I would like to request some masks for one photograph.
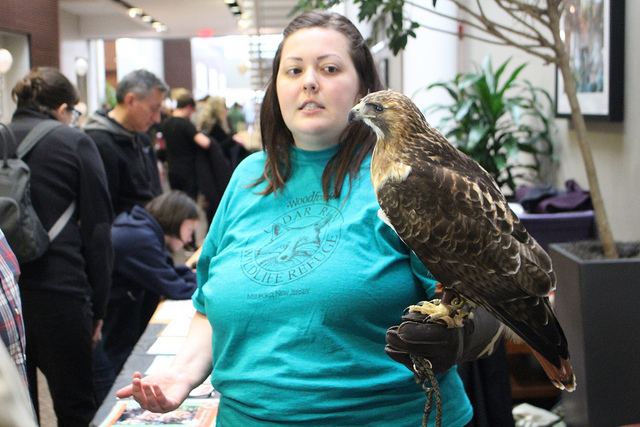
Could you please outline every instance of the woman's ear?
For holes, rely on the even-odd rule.
[[[65,123],[68,119],[68,105],[67,103],[63,103],[55,110],[55,114],[58,121]]]

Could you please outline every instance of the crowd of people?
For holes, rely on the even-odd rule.
[[[36,423],[39,415],[37,369],[46,376],[59,426],[88,426],[161,299],[193,299],[196,311],[186,342],[167,371],[144,377],[136,372],[131,385],[118,391],[118,397],[133,397],[146,409],[163,413],[176,408],[208,375],[221,396],[217,425],[419,425],[423,415],[425,392],[414,382],[414,373],[385,354],[386,330],[399,323],[405,306],[433,297],[436,281],[390,228],[381,221],[368,170],[376,135],[362,123],[347,125],[347,112],[366,94],[383,88],[370,51],[355,25],[339,14],[314,10],[293,18],[277,51],[260,113],[262,151],[251,155],[240,132],[244,118],[236,107],[229,114],[224,97],[208,97],[199,109],[191,94],[184,92],[174,100],[176,106],[163,121],[160,114],[170,88],[159,78],[147,70],[137,70],[121,78],[116,89],[117,105],[91,113],[81,128],[65,126],[48,133],[24,159],[31,170],[32,205],[47,230],[70,203],[76,202],[72,216],[41,258],[19,265],[0,232],[0,266],[4,296],[0,311],[5,329],[0,335],[31,397],[19,396]],[[17,109],[9,126],[18,145],[38,122],[52,120],[71,125],[79,99],[76,88],[56,68],[35,67],[12,90]],[[443,398],[445,426],[463,426],[472,418],[472,409],[455,366],[459,355],[435,367]],[[202,207],[210,226],[195,269],[173,261],[172,252],[193,243]],[[157,157],[147,130],[159,125],[166,145],[169,191],[162,186]],[[444,333],[452,343],[464,338]]]

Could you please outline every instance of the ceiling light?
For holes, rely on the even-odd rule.
[[[237,1],[238,0],[224,0],[227,5],[228,5],[230,12],[238,17],[238,16],[242,15],[242,11]]]
[[[243,18],[239,20],[237,24],[241,29],[246,30],[249,26],[249,21]]]
[[[122,0],[112,0],[113,2],[118,4],[127,9],[128,15],[132,18],[139,18],[144,22],[151,25],[155,30],[159,32],[163,32],[168,31],[168,27],[160,22],[156,20],[141,9],[132,5],[126,1]]]
[[[6,49],[2,48],[4,49],[0,49],[0,74],[3,74],[9,71],[13,63],[13,57],[11,53],[11,52]]]

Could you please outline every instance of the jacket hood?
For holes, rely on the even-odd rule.
[[[132,208],[130,212],[124,212],[118,215],[114,221],[113,227],[145,227],[150,229],[164,241],[164,233],[159,223],[150,213],[140,206],[137,205]]]
[[[135,134],[128,131],[116,122],[107,116],[108,110],[100,110],[89,116],[83,127],[83,131],[90,131],[94,130],[103,131],[113,134],[122,136],[130,139],[135,138]]]

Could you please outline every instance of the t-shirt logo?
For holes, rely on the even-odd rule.
[[[243,252],[242,267],[244,274],[253,281],[262,285],[273,286],[291,282],[305,276],[328,260],[335,250],[339,241],[342,222],[342,216],[339,210],[323,203],[299,206],[276,219],[264,230],[265,236],[257,243],[245,248]]]

